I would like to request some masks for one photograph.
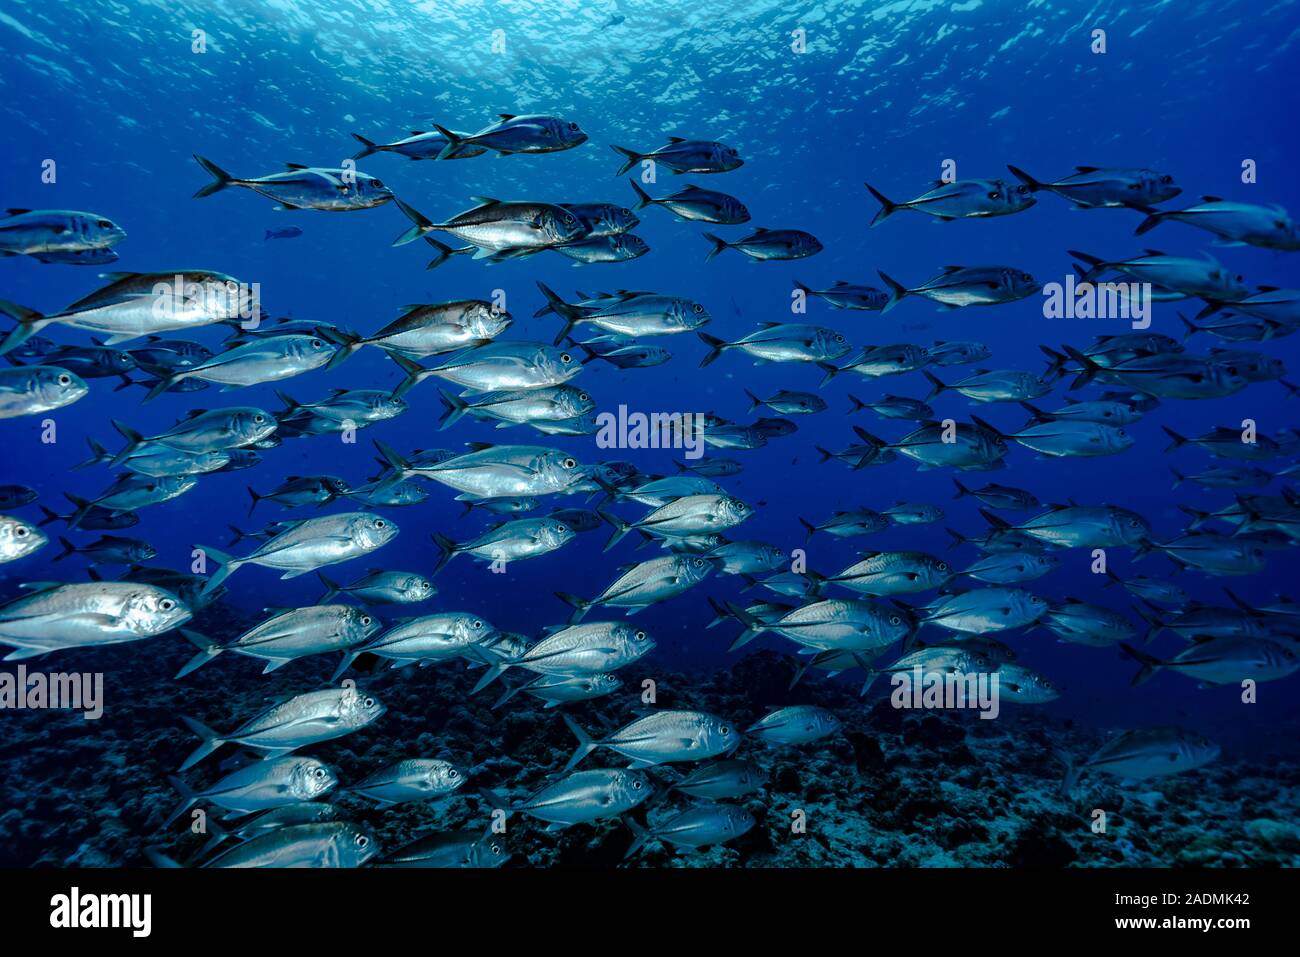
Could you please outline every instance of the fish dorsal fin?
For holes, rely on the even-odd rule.
[[[1163,256],[1167,255],[1163,251],[1154,249],[1147,248],[1143,250],[1146,255],[1151,256]]]
[[[1100,168],[1092,166],[1076,166],[1075,170],[1080,173],[1088,173],[1097,172]]]
[[[285,162],[285,167],[291,170],[302,170],[310,168],[304,164]]]
[[[193,409],[188,411],[184,417],[185,420],[193,419],[209,411],[205,409]]]
[[[476,209],[499,204],[503,201],[492,197],[482,196],[471,196],[472,200],[477,204],[474,208]]]
[[[6,213],[12,216],[17,216],[31,212],[31,209],[21,208],[7,208]]]
[[[517,116],[514,114],[510,114],[502,113],[498,114],[499,118],[504,121],[509,121],[515,118]]]
[[[424,135],[429,131],[419,130],[411,130],[410,134],[414,136],[419,136]]]
[[[494,447],[494,443],[472,441],[465,444],[474,452],[487,450]]]
[[[683,137],[669,136],[668,140],[670,144],[676,144],[681,143],[686,141]]]
[[[1225,201],[1221,197],[1210,195],[1204,195],[1200,198],[1205,202],[1208,202],[1212,203]]]
[[[948,275],[955,272],[960,271],[966,267],[958,265],[948,265],[943,267],[943,274]]]
[[[847,286],[850,284],[842,280],[838,280],[833,283],[833,288],[837,288]]]
[[[119,272],[106,272],[98,274],[100,279],[105,279],[114,284],[138,277],[140,274],[136,272],[121,271]]]
[[[1261,285],[1257,287],[1258,291],[1263,292],[1272,292],[1277,291],[1281,287]]]
[[[59,586],[63,584],[62,582],[52,581],[36,581],[38,582],[25,583],[19,584],[20,589],[34,593],[48,590]]]

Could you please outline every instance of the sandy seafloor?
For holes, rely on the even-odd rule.
[[[768,772],[768,785],[744,802],[759,824],[732,844],[684,854],[654,840],[624,865],[632,834],[616,818],[551,834],[535,819],[512,814],[505,839],[512,856],[505,866],[778,867],[960,867],[1295,866],[1300,863],[1300,826],[1286,810],[1300,807],[1300,766],[1293,759],[1266,755],[1243,761],[1226,752],[1217,762],[1188,774],[1134,783],[1088,774],[1068,801],[1060,793],[1063,768],[1054,750],[1086,757],[1105,739],[1105,732],[1007,704],[996,720],[980,720],[975,712],[895,710],[883,679],[863,701],[857,675],[833,682],[813,675],[788,691],[791,666],[782,654],[757,650],[724,669],[688,675],[654,670],[658,707],[701,709],[726,716],[743,728],[774,704],[813,703],[832,710],[845,724],[834,736],[800,747],[771,748],[746,741],[740,751]],[[179,683],[172,676],[193,649],[177,635],[60,661],[61,670],[102,669],[105,673],[105,714],[96,722],[69,711],[9,711],[0,748],[0,866],[144,866],[146,845],[186,860],[206,839],[187,832],[188,817],[163,828],[179,797],[167,781],[197,742],[177,717],[190,713],[219,731],[229,730],[263,707],[268,693],[294,694],[326,686],[336,657],[300,660],[280,669],[272,686],[254,661],[227,654]],[[481,827],[489,810],[474,788],[482,785],[519,799],[563,767],[575,744],[559,713],[522,693],[494,712],[500,685],[469,697],[478,673],[457,661],[445,666],[349,674],[388,706],[383,717],[360,732],[304,750],[336,766],[344,787],[371,771],[405,757],[445,757],[474,772],[468,786],[445,799],[381,809],[367,799],[335,793],[344,818],[368,825],[387,852],[431,830]],[[635,718],[627,703],[642,679],[635,664],[624,671],[625,689],[618,699],[565,706],[591,732]],[[237,753],[230,745],[184,774],[191,787],[208,785]],[[677,793],[649,809],[651,822],[687,800]],[[618,755],[600,749],[578,767],[613,765]],[[806,813],[807,833],[791,833],[791,814],[798,808]],[[1105,834],[1092,832],[1093,810],[1106,811]],[[225,625],[235,635],[237,611],[224,610]]]

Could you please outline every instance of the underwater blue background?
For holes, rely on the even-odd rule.
[[[836,280],[878,285],[876,269],[916,285],[948,264],[1020,266],[1044,283],[1066,280],[1070,248],[1121,259],[1147,246],[1190,255],[1209,248],[1209,234],[1174,223],[1138,240],[1130,210],[1077,211],[1047,192],[1023,215],[946,224],[908,213],[868,230],[875,208],[862,180],[899,199],[920,193],[950,157],[962,177],[1007,177],[1007,162],[1048,180],[1081,165],[1144,166],[1173,173],[1184,190],[1172,208],[1206,193],[1300,210],[1295,164],[1300,5],[1288,2],[1135,2],[657,3],[139,2],[11,0],[0,7],[0,167],[4,206],[98,210],[127,229],[115,270],[215,269],[258,284],[268,313],[374,332],[406,303],[489,297],[502,288],[516,321],[505,339],[551,339],[556,317],[536,318],[539,279],[570,300],[577,289],[647,289],[693,297],[713,313],[710,335],[738,339],[761,321],[804,321],[835,327],[857,344],[975,339],[994,349],[990,367],[1043,370],[1039,344],[1083,346],[1096,335],[1129,331],[1119,320],[1044,320],[1039,296],[1008,305],[946,312],[913,298],[889,313],[838,311],[812,299],[806,318],[790,316],[792,279],[823,289]],[[826,248],[808,261],[757,264],[729,250],[706,264],[705,227],[647,208],[636,231],[653,249],[637,262],[576,268],[556,255],[490,267],[461,256],[426,272],[427,246],[389,247],[408,223],[393,205],[346,215],[282,211],[245,189],[191,200],[208,177],[190,157],[197,151],[237,175],[265,175],[287,162],[334,167],[358,150],[352,131],[383,142],[431,123],[475,130],[499,113],[549,113],[579,122],[591,140],[572,152],[436,163],[377,153],[359,164],[435,220],[471,206],[470,195],[570,203],[634,199],[610,143],[651,151],[669,135],[721,140],[739,149],[746,165],[721,176],[660,176],[652,196],[688,181],[735,195],[750,207],[752,223],[715,231],[735,239],[757,226],[811,230]],[[746,462],[745,472],[720,483],[760,509],[730,536],[805,548],[799,517],[821,521],[835,509],[923,500],[946,508],[945,521],[841,542],[818,535],[807,548],[809,567],[831,575],[867,549],[922,548],[966,565],[979,555],[970,545],[949,554],[945,525],[973,535],[985,527],[971,498],[952,502],[952,471],[918,472],[908,459],[859,471],[819,461],[814,445],[837,449],[853,442],[852,424],[897,439],[908,425],[848,411],[848,392],[865,399],[888,392],[923,398],[928,387],[920,372],[871,382],[843,375],[823,390],[831,409],[796,419],[800,431],[753,452],[717,452]],[[265,492],[289,475],[329,472],[357,482],[376,471],[372,438],[406,451],[478,440],[556,445],[587,462],[616,458],[668,475],[680,453],[597,449],[592,437],[552,439],[465,419],[441,433],[435,379],[410,392],[411,412],[361,432],[354,446],[330,437],[288,440],[253,471],[209,476],[179,500],[145,509],[133,535],[158,547],[157,565],[186,568],[192,543],[226,546],[228,523],[246,529],[301,515],[264,502],[249,520],[246,484]],[[1203,690],[1175,673],[1129,688],[1135,667],[1112,650],[1060,644],[1042,630],[1009,639],[1024,661],[1066,688],[1043,712],[1103,728],[1175,724],[1208,732],[1232,756],[1297,752],[1296,678],[1261,687],[1259,704],[1242,706],[1236,686]],[[1013,445],[1006,471],[958,475],[1028,488],[1046,502],[1113,503],[1138,510],[1164,538],[1186,524],[1175,504],[1221,508],[1231,495],[1186,484],[1171,494],[1170,462],[1188,470],[1211,460],[1194,448],[1168,453],[1161,423],[1188,435],[1253,418],[1265,434],[1300,425],[1300,402],[1270,381],[1220,401],[1167,401],[1133,427],[1138,445],[1113,458],[1045,460]],[[2,481],[28,483],[61,512],[60,491],[91,495],[109,484],[106,469],[68,470],[87,456],[86,437],[119,448],[111,417],[149,434],[189,409],[248,403],[278,410],[272,387],[171,394],[141,406],[141,389],[116,392],[101,378],[84,401],[57,412],[58,443],[41,444],[39,417],[5,422]],[[415,610],[476,609],[500,629],[535,634],[570,615],[553,591],[598,595],[617,565],[652,556],[629,538],[607,554],[599,532],[499,576],[462,557],[437,576],[438,597]],[[816,389],[821,372],[792,364],[757,367],[734,351],[701,371],[704,344],[690,335],[652,341],[675,353],[667,366],[626,371],[591,363],[577,380],[606,409],[710,412],[751,422],[744,390]],[[731,625],[708,630],[708,595],[736,600],[743,582],[719,577],[638,616],[660,645],[639,671],[728,668]],[[386,511],[403,533],[376,555],[326,572],[346,582],[370,565],[427,572],[435,559],[430,532],[465,540],[487,524],[485,513],[463,517],[450,489],[431,484],[426,504]],[[98,268],[53,266],[18,258],[0,260],[0,297],[50,312],[99,287]],[[277,384],[296,399],[316,399],[330,388],[395,387],[402,376],[378,349],[364,349],[340,366]],[[1234,580],[1179,573],[1193,597],[1222,603],[1222,583],[1252,602],[1296,592],[1295,554],[1270,551],[1267,573]],[[322,591],[314,575],[286,582],[252,565],[230,579],[231,601],[247,609],[312,603]],[[1085,549],[1029,590],[1130,608],[1131,597],[1090,573]],[[1298,255],[1239,247],[1210,251],[1250,284],[1300,286]],[[80,557],[53,565],[57,544],[0,571],[0,593],[9,598],[20,581],[80,578]],[[976,406],[954,393],[937,399],[939,413],[964,420],[971,411],[1010,430],[1025,421],[1019,407]],[[1111,549],[1111,568],[1121,574],[1167,575],[1169,561]],[[132,648],[182,664],[193,650],[175,633]],[[1300,336],[1247,346],[1280,357],[1300,376]],[[1182,336],[1177,312],[1200,304],[1157,303],[1152,331]],[[259,681],[253,662],[222,660],[229,680]],[[94,669],[95,651],[59,655],[58,668]],[[295,224],[305,232],[295,240],[264,241],[264,231]],[[61,342],[85,342],[84,334],[54,326],[44,333]],[[1090,53],[1091,29],[1106,29],[1108,52]],[[791,53],[791,30],[807,29],[808,52]],[[214,326],[192,335],[214,348],[226,331]],[[1258,163],[1258,184],[1241,183],[1241,162]],[[207,31],[207,53],[191,53],[193,28]],[[44,159],[57,161],[57,184],[40,182]],[[1198,334],[1188,348],[1199,353],[1223,342]],[[505,53],[492,53],[493,30],[504,30]],[[1153,647],[1173,652],[1180,642],[1168,634]],[[1056,408],[1065,384],[1037,404]],[[767,637],[746,648],[789,645]]]

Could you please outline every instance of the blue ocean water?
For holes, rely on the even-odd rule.
[[[914,297],[887,313],[833,310],[811,299],[806,317],[790,313],[794,280],[821,289],[838,280],[880,286],[877,269],[915,286],[949,265],[1014,265],[1043,282],[1065,282],[1074,249],[1117,260],[1151,247],[1188,256],[1208,251],[1251,285],[1300,286],[1295,253],[1211,246],[1212,235],[1175,222],[1135,238],[1139,214],[1122,209],[1080,211],[1047,192],[1020,215],[943,223],[909,212],[869,229],[876,207],[862,181],[897,199],[920,194],[951,159],[961,177],[1008,178],[1008,162],[1049,180],[1079,165],[1147,167],[1172,173],[1184,190],[1171,209],[1207,194],[1300,211],[1293,168],[1300,5],[1288,2],[824,2],[816,5],[562,2],[185,2],[13,0],[0,9],[4,206],[99,211],[127,229],[114,270],[214,269],[258,285],[268,313],[372,333],[406,304],[504,295],[515,322],[505,338],[551,340],[556,317],[538,317],[540,280],[573,302],[579,290],[651,290],[690,297],[712,313],[706,333],[733,341],[767,321],[829,325],[856,345],[967,339],[988,344],[991,367],[1043,371],[1041,345],[1085,347],[1095,336],[1132,331],[1121,320],[1044,319],[1041,298],[947,312]],[[1189,522],[1179,504],[1209,511],[1232,504],[1232,493],[1185,484],[1172,492],[1169,464],[1191,471],[1212,461],[1196,448],[1167,452],[1163,424],[1187,436],[1253,419],[1265,434],[1300,426],[1299,401],[1273,381],[1212,401],[1166,401],[1130,428],[1137,443],[1115,457],[1045,459],[1014,445],[999,472],[919,471],[908,459],[855,471],[816,452],[854,443],[853,424],[895,440],[911,426],[849,411],[848,392],[865,399],[891,392],[923,399],[929,384],[918,372],[871,381],[844,374],[821,390],[829,410],[795,418],[799,431],[751,451],[706,453],[743,460],[744,472],[718,481],[757,510],[732,536],[806,550],[809,567],[832,575],[869,550],[919,548],[964,566],[980,554],[970,545],[951,551],[947,526],[973,536],[987,527],[970,498],[953,501],[953,477],[1029,488],[1044,502],[1122,505],[1148,518],[1159,540],[1176,536]],[[661,167],[652,196],[689,181],[739,197],[753,214],[748,225],[709,227],[646,208],[636,230],[652,251],[636,261],[575,267],[554,253],[490,267],[461,255],[429,271],[426,245],[389,246],[409,224],[393,204],[345,214],[284,210],[244,189],[191,199],[209,178],[190,156],[202,154],[239,176],[265,175],[287,162],[334,168],[358,150],[352,132],[384,142],[434,123],[473,131],[502,113],[555,115],[579,122],[590,140],[564,152],[421,163],[381,152],[358,164],[435,220],[471,207],[471,197],[630,204],[634,197],[610,143],[651,151],[673,136],[725,141],[746,164],[724,175],[673,175]],[[194,544],[224,547],[228,530],[344,509],[286,511],[264,502],[249,519],[247,486],[266,492],[287,476],[332,473],[358,483],[377,472],[372,438],[404,451],[503,441],[556,446],[588,464],[617,458],[651,474],[673,475],[680,452],[600,449],[591,437],[545,437],[467,418],[440,432],[436,379],[409,392],[410,412],[343,443],[331,436],[287,440],[252,471],[205,476],[191,493],[145,510],[131,534],[157,547],[155,565],[186,569]],[[1258,703],[1243,706],[1238,685],[1204,688],[1176,673],[1130,688],[1136,666],[1113,649],[1066,644],[1041,629],[1010,637],[1023,662],[1061,685],[1061,697],[1034,710],[1098,730],[1174,725],[1208,733],[1234,760],[1295,753],[1300,716],[1290,680],[1261,686]],[[63,492],[92,497],[110,482],[108,469],[69,470],[88,456],[87,438],[117,449],[113,418],[151,435],[191,409],[238,404],[280,410],[274,389],[311,401],[334,389],[397,387],[403,375],[379,350],[364,348],[335,369],[224,394],[211,389],[140,402],[143,392],[94,379],[90,397],[56,412],[57,443],[41,442],[42,415],[5,421],[3,481],[28,484],[61,513]],[[674,354],[662,367],[625,370],[591,362],[576,381],[607,410],[713,413],[739,423],[753,421],[745,391],[818,390],[822,372],[809,364],[756,365],[734,350],[701,370],[706,347],[692,334],[655,340]],[[475,610],[500,629],[536,636],[571,614],[554,591],[596,596],[620,566],[659,553],[630,536],[606,554],[601,531],[500,574],[460,557],[437,576],[433,608]],[[707,676],[734,668],[733,625],[714,628],[706,596],[741,602],[743,581],[717,576],[635,618],[659,641],[637,676],[673,671]],[[430,483],[426,503],[383,511],[402,533],[378,553],[328,572],[345,581],[367,567],[431,570],[435,530],[461,541],[487,526],[486,513],[464,516],[450,489]],[[1227,605],[1223,585],[1255,605],[1295,593],[1295,550],[1270,551],[1265,572],[1225,580],[1114,548],[1108,558],[1116,573],[1172,577],[1197,600]],[[99,288],[99,268],[0,260],[0,297],[49,313]],[[805,542],[800,517],[820,522],[838,508],[885,508],[900,500],[942,505],[946,518],[932,525],[892,527],[870,538]],[[809,230],[825,250],[803,261],[755,263],[729,249],[707,263],[706,230],[737,239],[755,226]],[[312,604],[322,591],[314,575],[287,581],[251,566],[230,578],[228,604],[245,612]],[[1059,570],[1025,587],[1054,600],[1072,595],[1132,614],[1135,599],[1091,572],[1088,550],[1068,551]],[[3,598],[22,582],[83,580],[81,558],[54,563],[58,544],[0,570]],[[1024,410],[941,395],[934,403],[942,417],[978,415],[1009,431],[1024,424]],[[194,650],[174,634],[132,648],[178,668]],[[1179,314],[1199,311],[1196,301],[1156,304],[1151,331],[1182,338]],[[1244,345],[1281,359],[1296,376],[1300,336]],[[282,673],[261,679],[246,661],[210,665],[274,695]],[[97,651],[62,653],[58,667],[94,670]],[[87,334],[54,326],[42,333],[62,343],[86,343]],[[136,687],[186,708],[183,688]],[[216,349],[228,330],[209,326],[191,336]],[[767,635],[744,649],[792,650],[787,641]],[[1201,333],[1186,344],[1193,353],[1228,344]],[[1066,395],[1068,378],[1035,404],[1054,409]],[[1151,646],[1172,655],[1183,643],[1168,634]],[[263,238],[289,225],[304,230],[298,239]],[[644,513],[632,503],[610,506],[628,521]],[[1254,160],[1258,182],[1242,183],[1243,161]],[[1093,53],[1093,30],[1106,30],[1106,52]],[[193,52],[193,30],[204,31],[206,52]],[[934,370],[947,382],[970,368]],[[807,52],[790,49],[802,29]]]

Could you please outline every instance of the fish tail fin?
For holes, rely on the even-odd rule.
[[[1172,439],[1171,443],[1164,451],[1168,452],[1178,448],[1188,443],[1188,439],[1167,426],[1162,425],[1162,429]]]
[[[1173,489],[1179,488],[1186,480],[1186,476],[1181,473],[1175,468],[1173,466],[1169,466],[1169,470],[1174,477],[1174,481],[1171,487]]]
[[[531,682],[523,682],[508,687],[498,699],[492,704],[491,709],[495,710],[503,706],[511,700],[526,687]]]
[[[0,300],[0,313],[14,320],[17,324],[7,335],[0,345],[0,355],[4,355],[20,345],[51,322],[43,313],[5,300]]]
[[[868,408],[867,404],[851,393],[848,393],[847,396],[851,404],[849,414],[853,414]]]
[[[67,526],[69,529],[78,527],[80,523],[93,507],[94,503],[86,499],[65,492],[64,497],[75,506],[75,510],[67,519]]]
[[[439,421],[439,430],[445,430],[457,421],[465,414],[469,407],[467,402],[457,396],[451,394],[444,389],[439,389],[440,397],[445,407],[445,411]]]
[[[748,389],[744,389],[745,394],[750,400],[750,406],[747,412],[752,413],[763,405],[763,403],[761,399]]]
[[[927,370],[923,369],[923,374],[931,384],[932,388],[926,398],[927,402],[949,388],[947,384],[943,382],[936,376]]]
[[[251,517],[257,505],[263,497],[250,486],[246,486],[246,490],[251,500],[251,502],[248,513],[248,517]]]
[[[1141,235],[1146,233],[1158,226],[1170,213],[1153,210],[1148,208],[1140,208],[1149,215],[1135,228],[1134,235]]]
[[[434,256],[425,267],[427,271],[438,267],[451,256],[463,251],[463,249],[455,249],[431,236],[425,234],[424,240],[434,251]]]
[[[1067,250],[1068,254],[1086,264],[1089,268],[1079,272],[1080,278],[1083,282],[1090,283],[1107,268],[1107,263],[1100,258],[1077,250]]]
[[[40,505],[39,507],[44,516],[38,523],[38,527],[44,527],[63,518],[45,505]]]
[[[193,194],[193,198],[203,198],[220,191],[236,182],[236,178],[209,160],[197,154],[193,154],[195,159],[205,171],[209,173],[213,178],[211,182],[202,187]]]
[[[712,628],[728,620],[732,617],[726,607],[718,600],[710,596],[706,596],[706,600],[714,612],[714,618],[704,627],[707,629]]]
[[[182,716],[182,720],[193,733],[201,739],[201,743],[186,759],[179,770],[183,771],[191,767],[218,749],[226,742],[220,735],[192,717]]]
[[[599,743],[593,740],[577,722],[568,715],[562,715],[564,722],[578,740],[577,747],[563,770],[567,772],[571,770],[588,755],[599,747]]]
[[[173,373],[161,375],[153,382],[148,391],[141,401],[148,402],[170,389],[180,381],[186,377],[184,371],[178,371]]]
[[[1068,797],[1081,776],[1082,770],[1075,765],[1073,758],[1069,753],[1061,749],[1055,749],[1052,754],[1065,765],[1065,771],[1060,790],[1062,795]]]
[[[565,337],[571,334],[573,327],[582,316],[581,311],[571,304],[565,302],[552,290],[540,281],[535,282],[546,299],[549,309],[562,318],[564,324],[554,339],[554,344],[559,345]]]
[[[471,690],[470,695],[476,694],[497,680],[511,666],[510,662],[498,659],[489,663],[484,673]]]
[[[807,533],[806,535],[805,542],[810,541],[818,529],[814,524],[799,516],[798,520],[801,525],[805,528]]]
[[[352,159],[357,160],[369,156],[381,149],[376,143],[364,137],[357,133],[353,132],[351,136],[364,146],[360,151],[353,155]]]
[[[624,856],[624,860],[631,859],[653,836],[652,832],[638,823],[629,815],[626,815],[621,818],[622,823],[633,833],[633,840]]]
[[[901,301],[908,293],[907,289],[883,271],[877,270],[878,274],[889,290],[889,298],[882,310],[882,314],[889,311]]]
[[[83,462],[73,465],[73,471],[78,472],[84,468],[88,468],[101,462],[110,462],[114,457],[108,454],[108,450],[93,438],[86,436],[86,445],[90,446],[91,456]]]
[[[199,800],[194,790],[189,787],[183,779],[176,775],[169,775],[168,780],[181,797],[181,803],[165,822],[163,827],[168,827],[172,824],[194,805]]]
[[[402,382],[394,389],[392,394],[395,398],[403,395],[432,373],[417,363],[395,352],[387,352],[388,357],[407,375]]]
[[[643,154],[637,152],[623,147],[611,144],[611,148],[617,153],[624,157],[624,162],[616,175],[621,176],[627,173],[639,162],[644,158]]]
[[[457,151],[464,145],[468,137],[450,130],[437,124],[433,124],[435,129],[448,141],[435,158],[440,161],[452,158]]]
[[[952,481],[958,492],[953,497],[957,499],[967,496],[972,496],[974,493],[967,487],[961,483],[958,479],[954,478]]]
[[[1008,164],[1007,167],[1009,171],[1027,187],[1033,192],[1037,192],[1044,188],[1044,184],[1036,180],[1032,176],[1016,166]]]
[[[75,553],[77,549],[66,537],[59,536],[59,541],[63,550],[52,559],[55,561],[60,561]]]
[[[877,226],[894,213],[907,205],[899,204],[890,200],[869,184],[864,182],[864,186],[881,205],[881,209],[876,214],[870,224],[871,228]]]
[[[215,592],[219,585],[243,564],[243,560],[214,548],[195,545],[208,557],[218,563],[219,567],[215,573],[210,577],[203,589],[203,594],[209,595]]]
[[[613,526],[613,530],[602,551],[609,551],[616,544],[631,530],[632,526],[618,516],[605,511],[599,511],[600,517]]]
[[[399,198],[395,198],[394,202],[401,211],[414,225],[395,239],[391,245],[395,247],[412,242],[419,238],[432,229],[433,225],[432,221]]]
[[[705,258],[706,262],[711,260],[722,251],[729,246],[729,243],[713,234],[705,231],[702,235],[711,242],[712,246]]]
[[[340,593],[340,586],[335,582],[325,576],[323,572],[317,571],[317,577],[326,590],[318,600],[316,604],[326,604]]]
[[[182,865],[174,859],[156,848],[150,847],[146,847],[143,851],[146,858],[153,867],[160,869],[181,869]]]
[[[111,420],[113,427],[129,443],[107,463],[112,467],[117,467],[127,460],[132,454],[138,450],[145,441],[143,436],[118,420]]]
[[[801,657],[795,656],[793,659],[793,673],[786,690],[791,690],[802,680],[814,660],[809,657]]]
[[[457,554],[457,543],[445,534],[436,531],[431,534],[431,539],[438,551],[438,558],[429,576],[435,575]]]
[[[579,622],[593,603],[591,600],[584,599],[578,596],[565,592],[555,592],[556,596],[576,610],[571,617],[570,624]]]
[[[1183,337],[1183,341],[1187,341],[1192,336],[1200,332],[1204,331],[1202,327],[1195,324],[1184,314],[1180,312],[1177,314],[1186,331]]]
[[[727,344],[725,340],[718,338],[697,330],[697,336],[708,346],[710,350],[701,361],[699,367],[703,368],[709,365],[720,357]]]
[[[1165,664],[1162,660],[1137,649],[1125,642],[1120,642],[1119,646],[1125,655],[1138,662],[1142,666],[1130,682],[1131,686],[1137,686],[1150,679],[1159,668]]]
[[[639,211],[643,209],[647,206],[656,203],[654,199],[650,197],[648,193],[642,189],[640,185],[634,179],[628,181],[637,196],[637,201],[632,210]]]
[[[734,651],[746,644],[758,635],[764,628],[763,624],[746,610],[727,601],[726,606],[731,616],[742,624],[743,629],[733,641],[728,650]]]
[[[182,628],[180,633],[199,650],[181,669],[175,677],[177,680],[195,671],[222,653],[225,649],[211,641],[205,636],[193,630]]]
[[[1067,355],[1076,362],[1080,364],[1081,368],[1077,376],[1070,386],[1070,390],[1074,390],[1089,384],[1102,369],[1096,362],[1070,345],[1063,346]]]

